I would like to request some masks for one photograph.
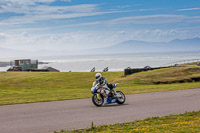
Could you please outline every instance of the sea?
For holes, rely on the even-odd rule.
[[[42,68],[48,66],[59,70],[62,72],[90,72],[95,66],[95,71],[102,72],[104,68],[108,67],[108,71],[124,71],[124,69],[128,67],[133,68],[142,68],[146,66],[155,67],[161,67],[170,66],[176,64],[186,63],[196,61],[200,61],[200,51],[191,51],[189,52],[166,52],[146,53],[142,53],[120,54],[113,54],[91,55],[75,55],[53,56],[49,56],[31,57],[28,58],[32,59],[38,59],[40,63],[41,62],[48,62],[48,64],[41,64],[37,67]],[[21,58],[27,59],[27,57],[22,57],[18,58],[0,58],[0,62],[3,61],[9,61],[17,59],[23,59]],[[5,71],[11,66],[6,66],[8,67],[0,67],[0,71]]]

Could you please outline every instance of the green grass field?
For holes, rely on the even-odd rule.
[[[92,96],[90,92],[92,86],[92,82],[96,79],[94,77],[95,73],[87,72],[62,72],[58,73],[50,72],[0,72],[0,105],[17,104],[24,103],[39,102],[61,100],[86,98],[90,98]],[[200,82],[193,82],[192,78],[200,78],[200,67],[193,65],[187,65],[185,66],[168,68],[150,71],[134,74],[124,77],[122,72],[106,72],[101,74],[111,83],[120,83],[117,89],[122,91],[126,94],[132,94],[141,93],[154,92],[174,90],[196,88],[200,88]]]
[[[183,114],[175,115],[171,115],[162,117],[158,117],[148,118],[144,120],[131,122],[120,124],[108,125],[98,126],[96,127],[95,125],[91,124],[91,127],[86,129],[80,130],[65,131],[55,132],[56,133],[102,133],[112,133],[110,132],[117,133],[173,133],[171,132],[178,133],[199,133],[200,131],[200,111],[195,111],[197,112],[187,112]]]

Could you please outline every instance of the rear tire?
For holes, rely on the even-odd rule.
[[[116,92],[122,97],[118,97],[117,103],[119,104],[123,104],[125,102],[126,98],[124,94],[122,93],[124,92],[118,91]]]
[[[94,94],[92,97],[92,101],[94,105],[98,106],[98,107],[103,105],[104,101],[104,99],[101,93],[98,100],[97,98],[97,94]]]

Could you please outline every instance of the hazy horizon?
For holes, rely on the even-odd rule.
[[[196,59],[200,60],[199,58],[200,52],[166,52],[148,53],[144,52],[146,53],[117,54],[113,54],[91,55],[70,55],[60,56],[45,56],[31,57],[30,59],[35,60],[33,59],[38,59],[39,62],[48,62],[48,64],[41,64],[40,63],[39,68],[44,68],[42,67],[49,66],[55,68],[61,71],[62,72],[70,72],[68,71],[77,72],[89,72],[94,66],[96,69],[96,71],[101,71],[105,68],[108,67],[110,72],[111,71],[122,71],[126,68],[128,67],[135,68],[142,68],[148,65],[149,66],[154,67],[158,67],[163,66],[161,67],[172,65],[171,63],[173,62],[173,64],[180,63],[185,63],[183,62],[188,63],[187,60]],[[10,58],[5,58],[2,60],[0,57],[0,62],[2,61],[8,62],[12,60],[19,59],[27,59],[27,57],[25,58],[17,58],[12,57]],[[0,67],[0,71],[5,71],[10,67],[8,66],[6,67]],[[187,61],[182,61],[185,60]]]

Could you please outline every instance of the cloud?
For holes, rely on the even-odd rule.
[[[155,9],[149,9],[129,10],[116,10],[100,11],[99,6],[98,4],[85,4],[66,6],[53,6],[49,4],[57,0],[31,0],[32,1],[26,0],[0,0],[0,14],[6,16],[6,13],[14,13],[14,15],[9,17],[9,15],[7,18],[0,21],[0,26],[4,26],[21,25],[25,24],[36,23],[40,21],[52,20],[65,19],[75,18],[92,16],[108,14],[115,13],[129,12],[136,11],[140,11],[157,10]],[[71,0],[58,0],[57,1],[70,2],[71,2]],[[139,6],[137,5],[127,5],[124,7],[135,6]]]
[[[2,21],[0,21],[0,25],[10,25],[21,24],[32,23],[36,21],[45,20],[57,19],[70,18],[81,17],[85,16],[89,16],[93,15],[100,14],[99,12],[94,13],[96,10],[97,5],[93,4],[76,5],[70,6],[54,6],[44,5],[30,6],[32,7],[27,6],[28,5],[33,5],[36,3],[30,3],[32,2],[25,4],[26,6],[18,6],[22,4],[17,5],[16,3],[15,8],[11,8],[14,6],[9,6],[11,7],[7,8],[0,10],[0,12],[6,12],[23,13],[23,15],[14,16],[9,18]],[[51,0],[47,1],[45,2],[51,2],[49,1]]]
[[[139,40],[144,41],[157,42],[170,41],[174,39],[184,39],[189,38],[200,37],[200,32],[199,34],[200,26],[199,28],[195,27],[197,28],[177,29],[165,29],[167,30],[160,29],[154,29],[150,30],[146,29],[142,30],[128,30],[110,31],[106,30],[102,31],[84,31],[72,32],[61,34],[36,34],[38,35],[31,34],[24,32],[17,34],[11,33],[13,34],[0,33],[0,47],[15,49],[22,50],[57,50],[66,50],[83,49],[87,49],[105,47],[111,46],[117,44],[117,43],[129,40]]]
[[[85,4],[83,5],[65,6],[60,7],[58,6],[52,7],[44,5],[42,6],[38,6],[32,10],[29,10],[25,15],[21,16],[15,16],[7,19],[0,22],[0,25],[4,26],[5,25],[11,25],[24,24],[33,23],[38,21],[53,20],[62,19],[66,19],[82,17],[94,16],[99,15],[115,13],[128,12],[130,11],[96,11],[98,5],[92,4]]]
[[[132,7],[141,6],[141,4],[136,4],[132,5],[128,5],[120,6],[116,6],[116,8],[123,8],[121,9],[126,8]]]
[[[71,0],[0,0],[0,15],[2,16],[0,22],[0,47],[24,50],[30,49],[31,50],[38,50],[47,49],[51,50],[76,49],[93,48],[110,46],[127,40],[158,41],[168,41],[179,38],[180,39],[191,38],[200,36],[200,28],[196,28],[198,25],[190,25],[192,24],[200,22],[200,16],[193,16],[170,14],[159,14],[147,15],[154,13],[150,11],[159,9],[143,9],[127,10],[130,9],[134,9],[130,7],[141,5],[129,5],[114,7],[116,9],[110,10],[111,9],[102,10],[101,4],[90,4],[68,5],[56,6],[52,3],[56,1],[65,2],[71,2]],[[78,21],[76,21],[81,19],[74,19],[77,18],[109,14],[113,14],[121,13],[120,15],[114,15],[111,17],[92,17]],[[131,24],[135,24],[145,26],[143,29],[139,30],[140,26],[134,29],[134,25]],[[184,27],[186,26],[190,26],[194,28],[182,29],[178,29],[173,27]],[[199,10],[199,8],[190,8],[186,9],[179,9],[180,11],[189,10]],[[47,32],[50,34],[41,34]],[[86,30],[90,28],[90,32]],[[132,12],[130,13],[123,13],[124,12]],[[49,26],[49,21],[52,26]],[[162,29],[157,28],[162,26]],[[145,16],[144,13],[148,13]],[[125,16],[127,15],[133,15],[131,16]],[[75,32],[69,32],[71,31],[77,31]],[[42,25],[47,24],[42,27]],[[164,25],[158,26],[160,24]],[[140,15],[142,16],[135,16]]]
[[[15,13],[16,15],[10,17],[8,16],[7,18],[0,21],[0,26],[6,26],[19,25],[26,24],[35,23],[38,21],[54,20],[61,19],[68,19],[73,18],[84,17],[100,15],[113,13],[128,12],[130,11],[99,11],[99,5],[95,4],[83,4],[79,5],[63,6],[51,6],[47,4],[38,4],[39,2],[46,3],[50,3],[56,1],[54,0],[38,0],[28,1],[24,2],[24,0],[18,0],[14,1],[10,0],[5,0],[7,1],[1,1],[0,12],[4,15],[9,12]],[[70,2],[69,0],[66,1]]]
[[[0,0],[0,4],[1,10],[7,8],[12,8],[10,7],[14,8],[17,8],[21,6],[23,7],[24,6],[28,6],[37,5],[39,3],[48,4],[58,1],[67,2],[71,2],[71,0]]]
[[[95,4],[84,4],[80,5],[66,6],[51,6],[47,4],[50,3],[51,3],[55,1],[56,0],[29,0],[31,1],[23,0],[15,0],[17,1],[10,0],[6,0],[4,1],[0,1],[0,13],[5,13],[9,12],[14,13],[22,13],[26,15],[28,15],[33,14],[31,15],[37,14],[41,14],[58,13],[63,13],[68,11],[69,12],[83,12],[94,11],[97,5]],[[40,5],[42,4],[40,3],[46,3],[44,4]]]
[[[168,23],[172,23],[179,22],[187,18],[187,16],[181,15],[164,15],[160,14],[162,15],[153,15],[139,16],[123,17],[109,21],[111,22],[108,23],[113,24],[155,24]]]
[[[139,16],[121,17],[116,19],[100,21],[88,22],[84,23],[72,24],[61,26],[57,26],[53,28],[57,28],[66,27],[83,26],[99,25],[110,26],[122,25],[133,24],[164,24],[168,23],[185,22],[199,22],[199,16],[187,17],[189,16],[179,15],[164,15],[160,14],[162,15],[153,15]]]
[[[53,2],[56,0],[0,0],[0,13],[12,12],[15,13],[22,13],[27,12],[30,8],[38,5],[38,3],[43,3],[48,4]]]
[[[73,0],[58,0],[60,1],[67,2],[71,2]]]
[[[0,44],[5,42],[6,38],[6,37],[5,33],[0,33]]]
[[[200,16],[191,16],[193,17],[189,17],[186,21],[185,19],[185,22],[195,24],[196,23],[200,23]]]
[[[200,10],[200,8],[187,8],[185,9],[179,9],[176,11],[189,11],[196,10]]]

